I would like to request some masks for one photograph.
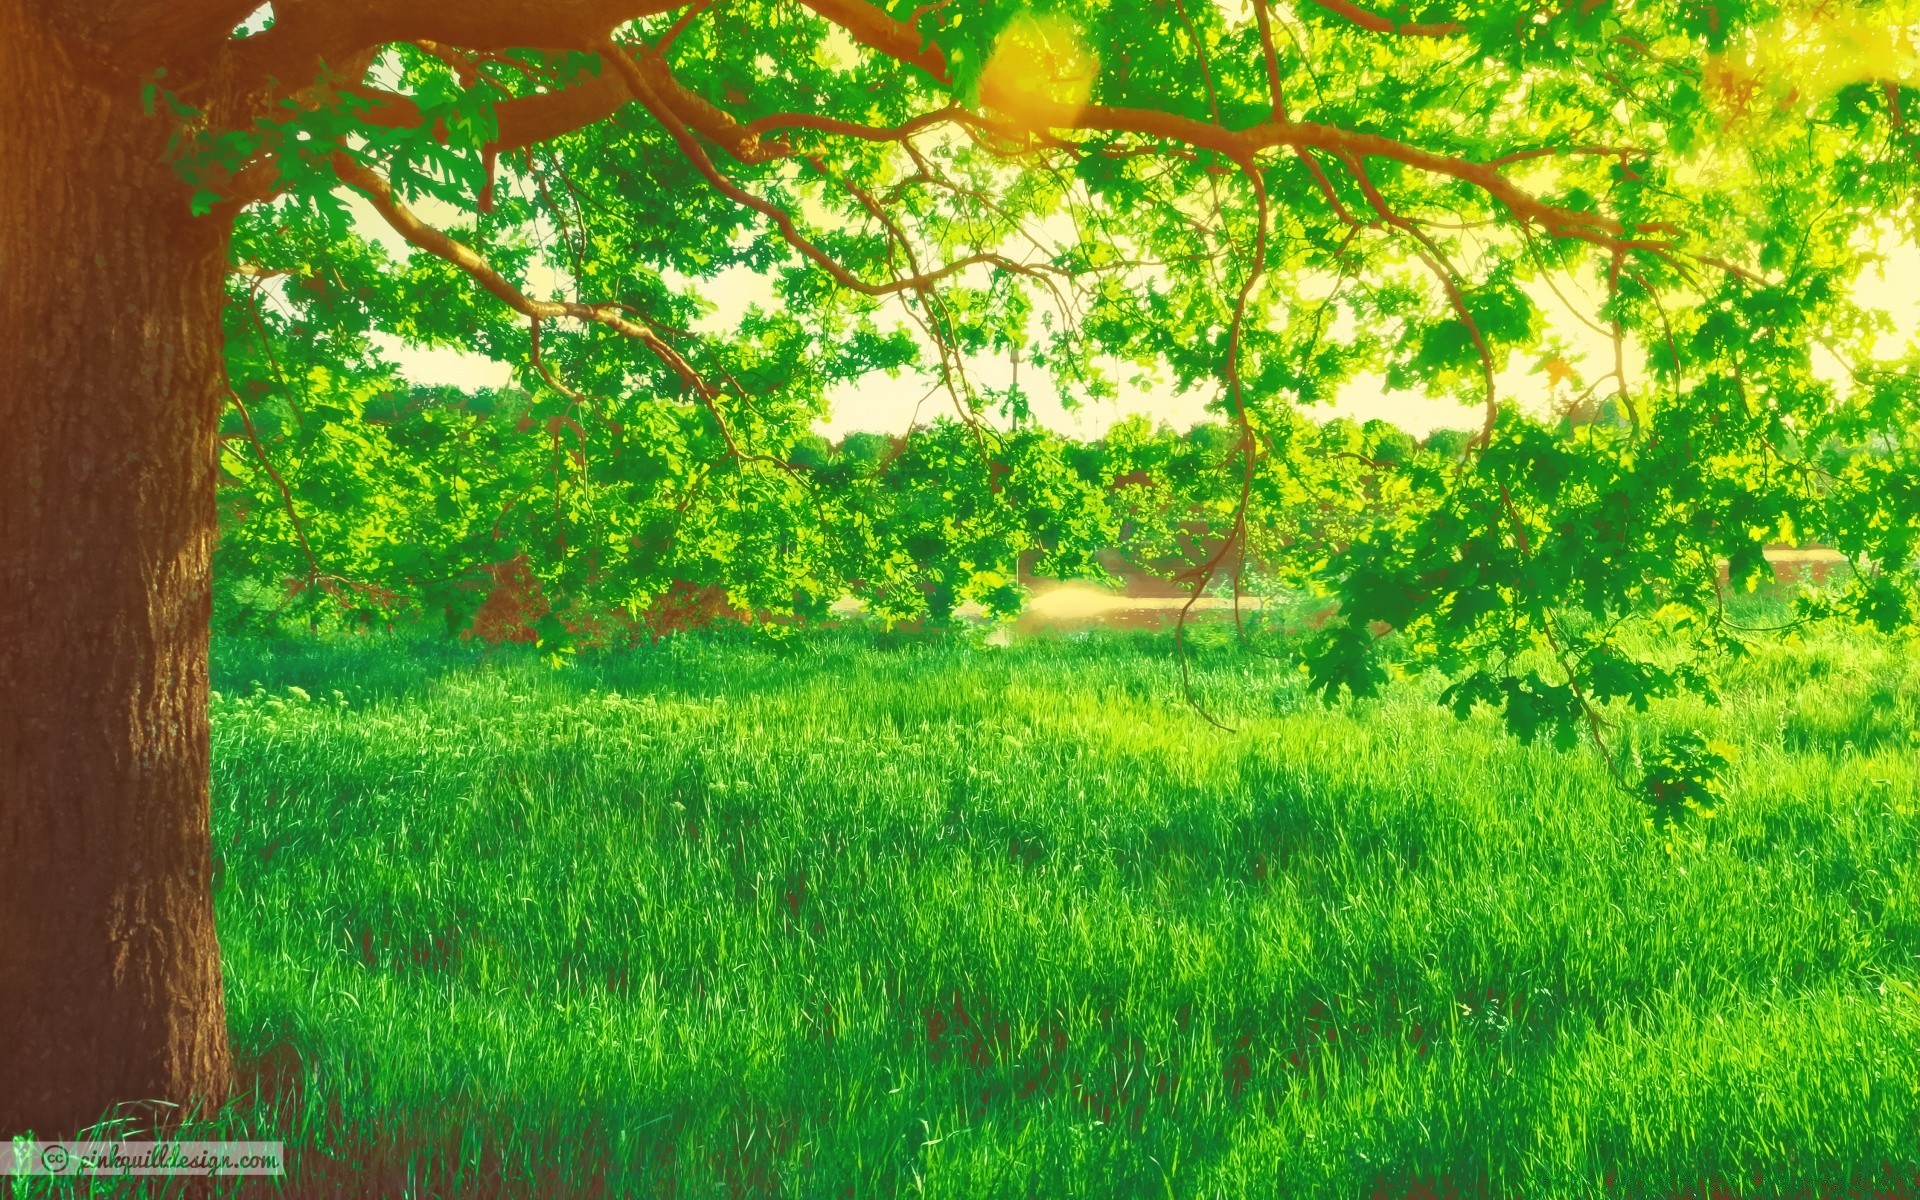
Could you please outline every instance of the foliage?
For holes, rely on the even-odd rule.
[[[675,590],[721,588],[729,608],[770,623],[814,619],[847,587],[892,620],[1017,603],[1010,567],[1034,549],[1071,572],[1116,538],[1204,587],[1253,563],[1339,606],[1304,654],[1322,691],[1367,695],[1389,678],[1381,639],[1451,679],[1454,708],[1499,707],[1514,733],[1562,741],[1679,690],[1703,691],[1748,635],[1725,619],[1726,595],[1760,579],[1769,542],[1835,546],[1854,568],[1803,612],[1893,632],[1920,621],[1920,364],[1854,286],[1887,249],[1914,240],[1916,58],[1910,4],[1434,2],[1378,13],[1344,2],[1232,6],[1077,0],[1034,7],[979,0],[907,7],[748,0],[642,16],[590,34],[554,13],[539,52],[419,36],[445,17],[434,5],[391,32],[369,15],[361,58],[233,119],[184,82],[154,90],[180,123],[179,161],[212,212],[237,211],[230,370],[244,413],[226,441],[236,601],[264,604],[285,578],[372,615],[414,597],[460,626],[491,564],[522,560],[542,588],[548,649],[564,651],[598,613],[639,626]],[[1030,428],[1031,386],[1092,402],[1136,374],[1214,392],[1228,439],[1201,447],[1123,428],[1096,449],[1068,447]],[[950,400],[953,416],[862,472],[810,433],[835,389],[887,373]],[[1485,405],[1478,434],[1417,451],[1402,437],[1307,418],[1365,371],[1398,386]],[[513,363],[516,385],[494,397],[429,397],[402,388],[370,338],[375,332]],[[291,7],[270,31],[233,43],[241,65],[320,37],[311,14]],[[392,260],[348,219],[353,194],[414,248]],[[719,279],[764,286],[766,302],[721,315],[707,297]],[[1586,366],[1556,330],[1574,318],[1605,339],[1610,361]],[[278,510],[307,528],[301,563],[265,546]],[[587,97],[571,122],[539,122],[558,96]],[[1530,362],[1527,390],[1503,395],[1503,370]]]
[[[1697,731],[1676,736],[1663,745],[1649,763],[1642,786],[1656,822],[1669,827],[1689,817],[1704,819],[1714,817],[1717,805],[1725,798],[1725,775],[1731,765],[1732,747],[1711,740]]]

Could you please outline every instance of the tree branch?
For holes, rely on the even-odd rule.
[[[484,148],[496,154],[519,150],[583,128],[609,116],[635,98],[621,71],[610,67],[602,53],[599,73],[583,70],[559,90],[505,99],[493,107],[499,135]],[[783,142],[762,145],[757,127],[740,125],[732,116],[677,82],[663,58],[644,48],[632,56],[658,96],[682,122],[742,162],[755,163],[792,153]],[[371,103],[364,117],[368,123],[390,128],[415,128],[423,119],[417,104],[407,96],[360,84],[338,89]]]
[[[549,0],[535,5],[522,0],[453,0],[447,3],[424,3],[419,0],[278,0],[275,26],[262,33],[230,44],[217,74],[246,86],[274,86],[284,95],[302,90],[318,77],[321,63],[338,63],[357,53],[393,42],[431,41],[471,51],[595,46],[624,22],[680,8],[684,0]]]
[[[235,390],[228,386],[228,394],[242,420],[243,427],[259,461],[277,489],[298,544],[308,564],[307,586],[314,586],[322,574],[289,488],[281,474],[274,465],[258,435],[256,426],[246,405]]]
[[[975,265],[989,265],[1032,275],[1033,269],[991,252],[975,253],[925,273],[879,285],[860,278],[801,232],[791,212],[738,186],[719,171],[671,104],[656,88],[642,64],[611,41],[602,58],[611,58],[624,76],[634,96],[663,124],[683,155],[721,195],[768,218],[787,243],[845,287],[869,296],[884,296],[906,291],[914,291]]]
[[[802,0],[806,7],[833,24],[842,28],[856,41],[900,62],[917,67],[939,83],[951,86],[952,80],[944,52],[910,25],[892,18],[882,9],[866,0]]]
[[[1407,23],[1397,24],[1389,19],[1363,9],[1347,0],[1312,0],[1316,5],[1369,31],[1419,37],[1446,37],[1464,32],[1465,27],[1459,22],[1430,23]]]
[[[1478,440],[1482,447],[1490,445],[1497,425],[1498,410],[1494,364],[1491,350],[1471,312],[1459,283],[1459,274],[1437,244],[1412,221],[1392,210],[1367,173],[1362,159],[1350,153],[1345,156],[1347,164],[1368,203],[1385,222],[1411,235],[1420,243],[1417,254],[1442,286],[1451,305],[1471,336],[1482,367],[1486,392],[1484,426]]]
[[[1236,161],[1249,161],[1262,150],[1281,147],[1327,150],[1339,157],[1386,158],[1428,173],[1459,179],[1480,188],[1523,224],[1537,225],[1551,235],[1585,241],[1610,249],[1663,251],[1672,248],[1673,242],[1634,239],[1619,221],[1598,214],[1564,208],[1544,202],[1505,178],[1495,166],[1438,153],[1378,135],[1310,122],[1269,121],[1237,130],[1223,129],[1195,119],[1149,109],[1089,105],[1076,111],[1063,106],[1054,113],[1054,128],[1134,133],[1216,151]]]
[[[478,252],[422,221],[394,195],[390,182],[341,151],[334,153],[332,164],[342,180],[362,192],[391,227],[410,243],[459,268],[485,290],[521,314],[533,318],[565,318],[602,325],[642,343],[694,390],[706,386],[687,360],[650,329],[627,318],[619,305],[537,300],[529,297],[488,263]]]

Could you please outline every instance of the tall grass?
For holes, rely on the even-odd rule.
[[[1377,701],[1325,706],[1284,666],[1222,646],[1202,652],[1194,686],[1231,735],[1185,708],[1165,640],[1142,636],[984,646],[824,635],[775,648],[689,639],[567,670],[409,646],[224,644],[215,667],[215,832],[231,1023],[247,1089],[207,1136],[286,1139],[292,1194],[1069,1197],[1557,1196],[1910,1192],[1920,1167],[1920,658],[1834,637],[1763,653],[1740,668],[1720,709],[1676,701],[1635,720],[1642,741],[1697,726],[1742,749],[1717,818],[1663,835],[1591,754],[1518,745],[1486,717],[1459,723],[1414,679]]]

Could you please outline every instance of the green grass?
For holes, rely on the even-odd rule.
[[[1836,638],[1767,651],[1739,669],[1721,709],[1675,702],[1634,720],[1637,738],[1700,727],[1742,748],[1720,816],[1668,839],[1590,754],[1516,744],[1488,717],[1458,723],[1415,681],[1377,702],[1324,706],[1283,666],[1218,645],[1202,654],[1195,689],[1238,733],[1222,734],[1185,707],[1163,637],[1034,640],[1007,649],[823,635],[780,650],[692,639],[566,670],[418,645],[222,644],[216,659],[215,826],[231,1027],[250,1091],[214,1128],[289,1142],[296,1194],[1069,1197],[1398,1196],[1422,1190],[1521,1197],[1910,1191],[1920,1164],[1920,656]]]

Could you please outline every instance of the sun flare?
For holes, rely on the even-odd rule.
[[[980,104],[1020,129],[1035,131],[1073,124],[1087,103],[1099,68],[1098,56],[1086,46],[1073,25],[1060,17],[1027,13],[1016,17],[1000,34],[979,81]]]

